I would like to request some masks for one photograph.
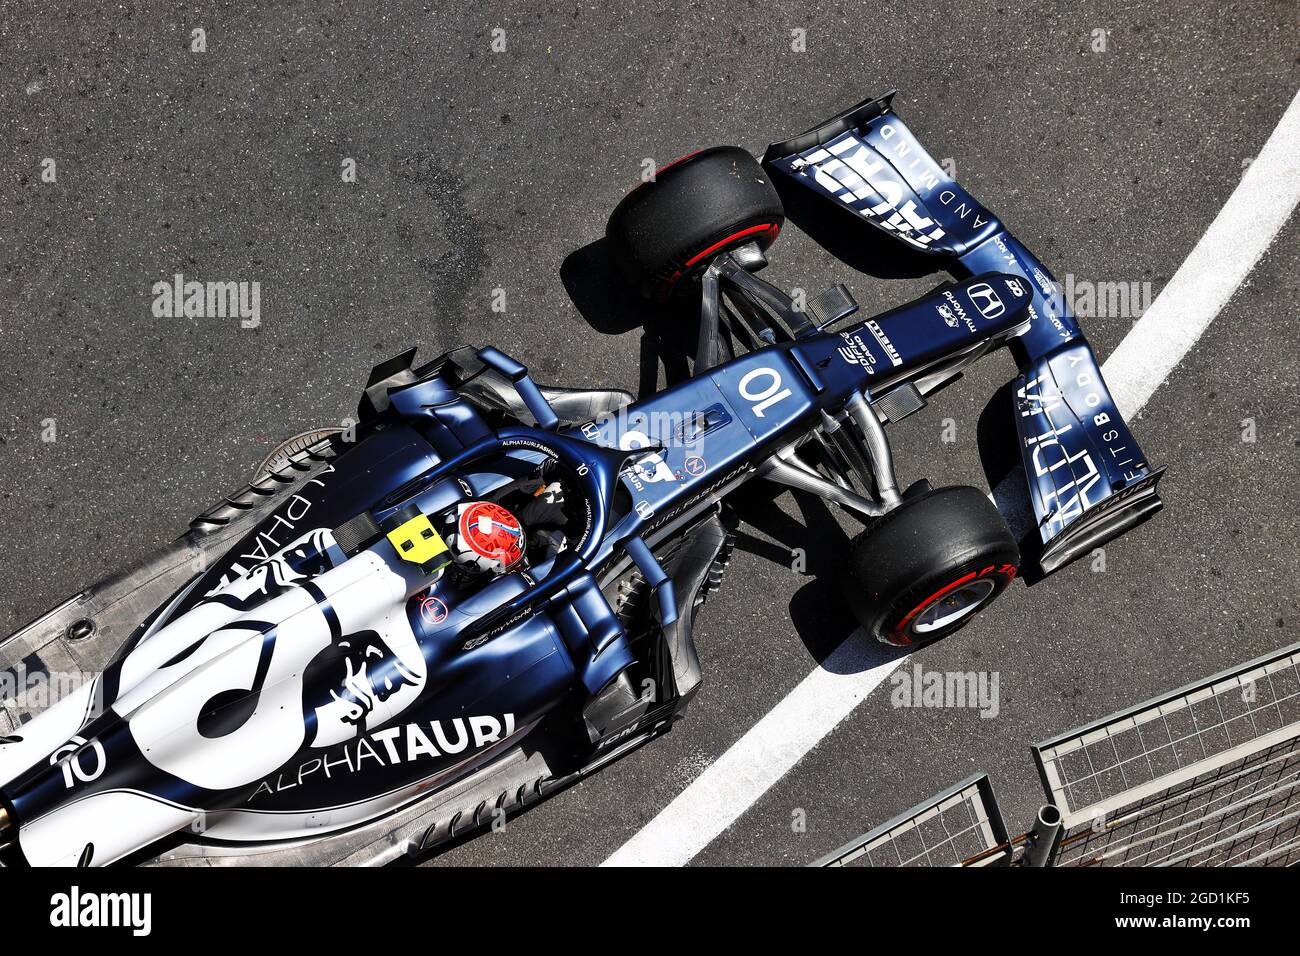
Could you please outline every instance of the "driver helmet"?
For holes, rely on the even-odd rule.
[[[446,538],[455,564],[462,569],[477,574],[502,574],[519,564],[524,559],[526,540],[522,524],[507,508],[495,502],[481,500],[458,503],[453,517],[454,528]]]

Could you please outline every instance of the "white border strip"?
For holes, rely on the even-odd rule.
[[[1218,215],[1159,296],[1104,364],[1103,372],[1119,411],[1126,418],[1138,414],[1158,387],[1194,345],[1259,260],[1300,201],[1300,98],[1298,94]]]
[[[882,646],[855,632],[829,655],[827,659],[680,794],[655,819],[601,865],[608,866],[681,866],[687,863],[764,794],[898,666],[902,653]]]
[[[1103,372],[1120,412],[1127,418],[1137,414],[1157,388],[1193,346],[1253,268],[1300,201],[1300,97],[1298,93],[1232,195],[1173,278],[1103,366]],[[791,692],[603,865],[685,865],[727,828],[858,706],[900,663],[855,632]]]

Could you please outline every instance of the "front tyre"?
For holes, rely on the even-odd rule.
[[[636,186],[617,206],[608,221],[606,235],[613,260],[629,283],[648,299],[662,301],[703,273],[716,257],[753,241],[766,250],[776,238],[785,219],[780,197],[758,162],[745,150],[731,146],[706,149],[679,159],[658,170],[653,180]]]
[[[973,487],[957,486],[934,490],[903,501],[899,506],[874,522],[853,541],[844,586],[846,598],[863,629],[886,644],[908,647],[937,640],[961,628],[996,598],[1016,576],[1019,564],[1018,545],[1000,514],[985,494]]]

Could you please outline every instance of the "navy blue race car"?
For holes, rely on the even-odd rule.
[[[699,297],[699,334],[690,378],[639,401],[621,391],[541,387],[521,363],[493,348],[460,348],[417,366],[413,349],[373,369],[353,427],[299,435],[270,458],[247,487],[196,519],[187,533],[143,565],[99,583],[0,643],[0,666],[98,673],[37,716],[8,701],[0,714],[0,855],[7,865],[377,863],[422,854],[536,801],[671,728],[702,683],[692,630],[697,610],[720,581],[731,549],[726,496],[756,478],[822,497],[862,521],[843,576],[845,598],[866,633],[897,646],[936,640],[965,625],[1019,574],[1019,544],[988,495],[972,487],[899,486],[886,431],[987,351],[1007,344],[1020,362],[1012,415],[1040,533],[1037,563],[1048,573],[1158,510],[1157,481],[1107,392],[1095,359],[1045,267],[926,153],[884,96],[768,149],[762,164],[732,146],[705,150],[671,164],[627,195],[608,221],[607,244],[624,277],[650,299]],[[957,280],[885,314],[863,319],[844,285],[800,302],[755,276],[785,221],[783,196],[811,198],[865,245],[880,231],[906,253],[939,256]]]

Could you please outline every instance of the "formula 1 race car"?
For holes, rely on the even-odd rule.
[[[1022,364],[1013,408],[1048,571],[1132,526],[1161,507],[1151,471],[1106,391],[1094,358],[1043,266],[933,161],[882,97],[768,149],[763,166],[737,147],[708,149],[673,163],[627,195],[610,218],[606,237],[620,271],[648,297],[699,296],[701,322],[691,378],[638,401],[621,391],[540,387],[522,364],[493,348],[459,348],[416,366],[412,349],[371,371],[354,428],[301,435],[268,460],[250,485],[193,521],[189,532],[141,566],[97,584],[0,643],[0,667],[97,675],[36,716],[11,699],[0,712],[0,855],[7,865],[381,863],[422,854],[534,802],[671,728],[702,683],[691,627],[699,607],[721,578],[731,546],[723,499],[756,477],[823,497],[862,521],[843,582],[846,598],[866,633],[899,646],[931,641],[962,627],[1018,575],[1018,543],[986,493],[971,487],[898,486],[885,431],[988,350],[1009,344]],[[850,321],[858,308],[844,285],[810,299],[805,308],[755,275],[784,222],[782,200],[765,170],[914,249],[945,257],[964,278],[885,314]]]

